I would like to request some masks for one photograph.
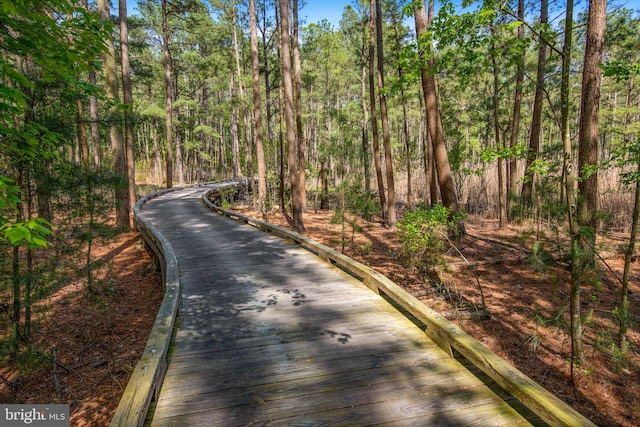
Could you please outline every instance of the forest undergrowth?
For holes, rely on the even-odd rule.
[[[17,361],[0,360],[0,402],[44,404],[57,403],[70,404],[71,426],[105,426],[109,424],[132,372],[141,355],[162,299],[161,274],[153,269],[150,255],[142,246],[138,232],[126,232],[94,240],[92,250],[94,286],[91,293],[87,287],[82,256],[74,255],[75,263],[66,266],[66,283],[49,297],[36,304],[31,339],[27,348],[23,348]]]

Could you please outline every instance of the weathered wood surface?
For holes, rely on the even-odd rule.
[[[533,414],[522,415],[475,375],[428,338],[422,330],[359,281],[295,245],[242,224],[211,213],[200,202],[201,189],[187,189],[168,193],[147,203],[142,214],[170,241],[179,263],[182,304],[175,337],[162,387],[148,419],[150,425],[202,426],[265,425],[495,425],[541,423]]]
[[[425,333],[452,357],[461,355],[461,360],[474,366],[490,381],[494,381],[500,390],[509,393],[528,409],[534,412],[543,420],[553,426],[569,426],[584,427],[596,425],[576,411],[565,402],[558,398],[492,352],[465,332],[450,322],[441,314],[434,311],[380,273],[317,242],[311,240],[299,234],[248,216],[222,208],[211,201],[216,198],[219,193],[217,189],[212,189],[202,194],[202,200],[209,209],[289,240],[312,252],[328,263],[338,266],[360,280],[373,291],[384,296],[396,309],[425,329]]]

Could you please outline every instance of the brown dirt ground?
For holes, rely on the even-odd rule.
[[[611,313],[617,302],[618,281],[604,268],[600,280],[583,290],[583,313],[589,317],[585,334],[587,363],[577,370],[577,386],[570,385],[569,370],[570,341],[566,332],[568,315],[566,311],[568,272],[562,264],[538,273],[526,262],[534,237],[529,229],[523,226],[511,226],[500,231],[495,221],[472,218],[466,221],[468,234],[457,243],[466,261],[452,250],[447,253],[447,264],[439,269],[443,286],[435,287],[437,280],[427,283],[418,271],[403,267],[396,233],[381,226],[379,222],[359,223],[362,230],[352,234],[348,225],[345,253],[383,273],[436,310],[452,314],[455,322],[485,345],[598,424],[604,426],[640,426],[640,353],[640,334],[636,326],[629,334],[632,347],[625,366],[616,369],[611,354],[600,349],[609,345],[616,329]],[[27,375],[23,373],[13,392],[6,384],[0,384],[0,401],[16,403],[71,403],[73,425],[108,425],[133,368],[141,354],[160,302],[160,275],[150,269],[151,258],[142,248],[137,233],[127,233],[95,247],[96,257],[108,261],[101,271],[101,280],[110,285],[96,298],[89,298],[80,281],[75,281],[54,295],[49,302],[48,315],[38,322],[34,339],[35,346],[49,353],[55,344],[62,368],[58,368],[62,397],[58,398],[50,364]],[[333,212],[305,212],[306,235],[341,251],[341,225],[329,223]],[[630,308],[636,317],[640,314],[640,261],[633,265]],[[479,320],[463,320],[482,305],[481,287],[489,317]],[[622,257],[614,251],[605,259],[615,272],[621,272]],[[14,382],[18,373],[15,367],[0,365],[0,375]],[[288,223],[281,214],[269,214],[268,221],[286,227]],[[607,241],[612,245],[623,243],[623,235]]]
[[[46,309],[35,320],[32,343],[35,348],[51,357],[54,345],[57,352],[59,388],[55,384],[51,360],[26,371],[6,362],[0,365],[0,375],[15,384],[14,391],[5,383],[0,384],[0,402],[41,404],[58,403],[71,404],[71,426],[108,426],[133,369],[142,353],[162,298],[161,275],[153,270],[149,254],[142,248],[140,236],[135,232],[127,232],[107,241],[94,243],[92,260],[101,266],[95,273],[97,295],[90,297],[82,280],[71,278],[70,283],[46,300]]]

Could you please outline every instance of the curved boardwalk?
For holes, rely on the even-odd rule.
[[[226,426],[253,425],[271,426],[344,425],[414,425],[418,426],[525,425],[530,423],[457,360],[450,357],[415,325],[380,297],[352,277],[293,244],[211,212],[203,205],[200,196],[205,189],[201,187],[172,192],[148,202],[142,211],[172,244],[177,256],[183,293],[183,301],[168,369],[158,399],[149,413],[148,424],[155,426]]]

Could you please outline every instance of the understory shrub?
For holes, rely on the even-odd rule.
[[[421,205],[413,212],[406,212],[402,221],[398,221],[398,236],[401,242],[401,250],[409,266],[417,268],[423,271],[428,271],[441,261],[446,245],[447,237],[452,231],[457,229],[457,224],[460,218],[456,216],[452,217],[448,209],[441,205],[430,207]]]

